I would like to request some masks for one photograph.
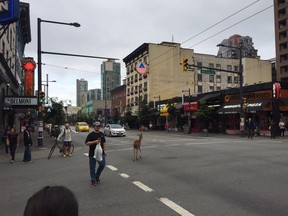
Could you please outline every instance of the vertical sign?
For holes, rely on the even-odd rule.
[[[36,67],[36,64],[33,58],[25,58],[25,60],[22,67],[23,67],[25,75],[24,76],[24,95],[27,96],[33,96],[34,94],[34,71]]]

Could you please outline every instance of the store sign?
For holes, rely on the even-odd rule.
[[[6,103],[12,106],[37,106],[37,97],[5,97],[5,103]]]
[[[0,24],[2,25],[9,24],[15,22],[19,19],[20,14],[19,9],[19,0],[5,0],[0,2]]]
[[[280,93],[281,87],[280,83],[277,82],[273,84],[273,98],[278,99],[279,99],[280,95],[281,97],[281,91]]]

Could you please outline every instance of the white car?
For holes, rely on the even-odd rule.
[[[104,135],[107,136],[126,136],[126,131],[121,125],[117,124],[107,124],[104,129]]]

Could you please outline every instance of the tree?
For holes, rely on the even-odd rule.
[[[55,125],[62,125],[65,123],[66,115],[64,111],[63,103],[62,101],[58,102],[56,100],[52,99],[50,99],[49,107],[45,108],[43,114],[43,119],[45,123]]]
[[[201,123],[201,128],[203,129],[207,129],[208,125],[207,126],[208,122],[208,118],[209,120],[212,116],[213,108],[211,108],[207,106],[205,101],[201,101],[197,103],[199,103],[199,105],[198,109],[195,113],[195,114],[199,119]]]
[[[147,100],[145,99],[141,101],[140,104],[139,121],[139,123],[143,125],[148,126],[151,121],[153,121],[153,116],[154,110],[150,107],[147,105]]]

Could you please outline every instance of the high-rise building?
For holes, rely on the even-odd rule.
[[[274,9],[275,33],[275,37],[276,57],[276,77],[277,81],[288,81],[288,0],[274,0]]]
[[[90,89],[88,92],[88,96],[87,100],[89,101],[90,100],[101,100],[101,89]]]
[[[236,34],[226,39],[225,39],[220,43],[224,45],[225,46],[220,46],[219,49],[217,56],[220,57],[224,58],[228,58],[239,59],[240,57],[240,50],[238,49],[236,49],[240,46],[242,47],[242,57],[258,58],[257,54],[258,50],[256,50],[253,46],[252,38],[248,36],[243,36]],[[231,46],[229,47],[224,47],[226,46]],[[237,47],[237,48],[233,48],[233,47]]]
[[[87,101],[88,87],[88,81],[87,81],[83,79],[77,79],[76,82],[77,101],[77,105],[78,107],[82,107],[86,102]]]
[[[102,63],[101,66],[101,86],[102,96],[102,100],[111,100],[111,90],[121,85],[121,76],[120,63],[118,63],[113,60],[109,60],[107,61]]]

